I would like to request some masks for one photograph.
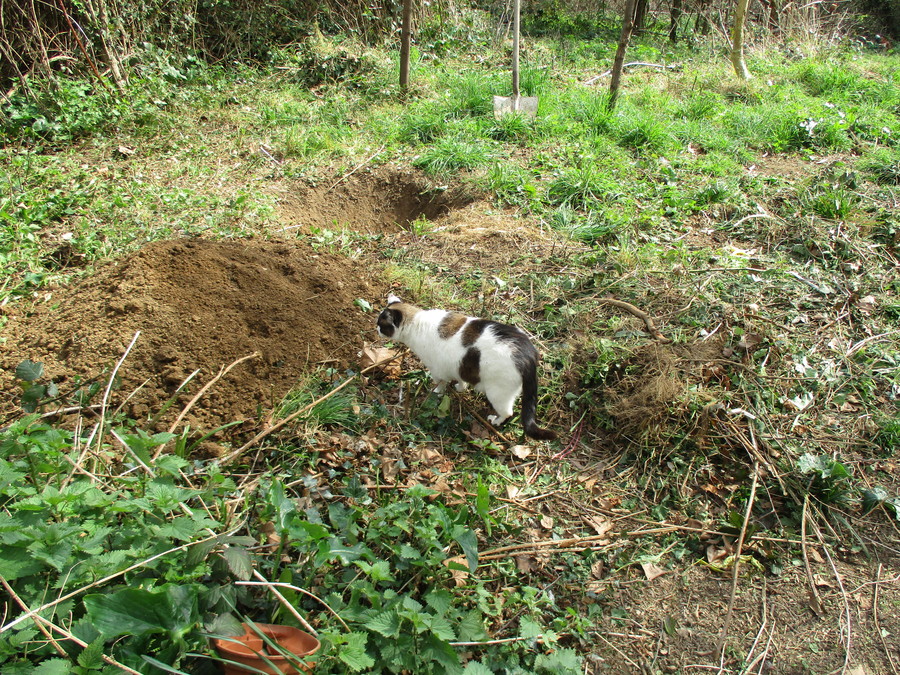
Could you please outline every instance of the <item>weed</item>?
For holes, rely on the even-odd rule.
[[[413,145],[432,143],[444,134],[447,126],[445,120],[439,115],[429,112],[424,113],[414,113],[405,117],[400,122],[397,132],[398,140]]]
[[[858,168],[870,175],[880,184],[889,185],[900,185],[900,151],[893,148],[877,148],[859,160],[857,164]]]
[[[491,124],[486,131],[488,137],[498,141],[523,142],[533,135],[533,126],[526,116],[518,114],[506,114],[498,118],[493,120]]]
[[[434,176],[448,176],[463,170],[472,170],[484,167],[493,161],[494,153],[491,147],[482,142],[467,140],[461,137],[442,137],[413,162],[414,166],[422,169],[428,174]]]
[[[448,84],[449,88],[445,111],[448,117],[479,117],[486,116],[492,111],[493,101],[493,96],[498,90],[494,79],[481,72],[475,71],[465,71],[457,74]]]
[[[498,162],[493,164],[487,174],[486,181],[487,188],[493,192],[498,200],[506,204],[522,206],[526,208],[536,200],[538,195],[537,189],[528,173],[515,164],[508,162]]]
[[[639,116],[640,117],[623,118],[616,121],[614,134],[618,142],[624,147],[641,156],[663,154],[674,149],[677,145],[675,137],[666,123],[658,119]]]
[[[293,391],[286,395],[275,413],[274,417],[281,419],[294,415],[305,409],[305,414],[293,417],[293,424],[297,426],[306,425],[334,427],[352,431],[358,427],[358,414],[353,411],[359,409],[353,390],[347,389],[315,403],[327,393],[325,382],[317,382],[320,378],[317,373],[311,373]]]
[[[549,203],[560,206],[564,206],[575,209],[588,209],[601,206],[605,200],[614,201],[623,196],[623,186],[616,181],[614,177],[602,169],[600,163],[593,158],[585,158],[575,166],[567,169],[548,185],[547,196]]]

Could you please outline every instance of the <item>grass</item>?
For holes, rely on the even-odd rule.
[[[283,55],[283,69],[198,74],[174,88],[156,84],[166,101],[104,111],[71,89],[41,112],[4,127],[13,136],[0,161],[0,302],[20,312],[56,285],[156,238],[270,236],[278,201],[304,183],[358,179],[381,164],[413,165],[441,186],[466,182],[490,193],[482,227],[494,237],[454,243],[429,221],[416,221],[409,232],[355,238],[320,229],[308,235],[318,250],[385,267],[377,293],[389,286],[410,300],[514,321],[534,335],[542,353],[540,412],[565,436],[562,444],[521,460],[506,441],[479,435],[474,395],[438,397],[410,359],[396,378],[361,380],[312,409],[299,425],[266,440],[243,473],[202,460],[152,466],[165,480],[119,475],[114,461],[96,468],[134,504],[150,503],[154,512],[122,550],[158,537],[200,541],[206,516],[221,533],[240,519],[271,524],[271,538],[209,549],[191,569],[167,569],[191,588],[225,580],[251,553],[267,577],[316,590],[352,627],[346,632],[321,605],[294,597],[323,629],[325,661],[334,673],[358,670],[374,658],[413,671],[458,659],[453,643],[511,636],[522,640],[472,650],[482,668],[584,673],[582,658],[602,652],[596,636],[614,637],[676,621],[628,594],[630,588],[648,588],[640,563],[653,562],[687,578],[722,540],[676,527],[692,517],[708,532],[731,529],[751,499],[747,486],[755,465],[761,482],[750,520],[764,535],[749,552],[775,583],[786,584],[797,553],[782,541],[798,541],[805,495],[830,547],[863,540],[872,549],[891,527],[898,485],[889,463],[900,436],[893,404],[898,392],[897,289],[898,79],[894,56],[830,53],[793,62],[769,53],[753,54],[757,81],[737,84],[723,60],[708,60],[704,49],[635,44],[634,57],[691,63],[682,70],[628,74],[618,108],[608,111],[603,86],[579,84],[612,57],[609,39],[536,44],[523,73],[523,92],[541,97],[539,118],[492,117],[492,96],[509,93],[504,52],[481,49],[481,61],[443,42],[416,60],[412,92],[402,102],[393,81],[393,54],[378,49],[356,62],[354,45],[320,45],[321,54]],[[54,484],[78,457],[79,444],[36,425],[3,447],[3,467]],[[326,376],[317,371],[282,403],[276,417],[301,409],[351,374],[336,367]],[[50,492],[19,493],[16,480],[3,482],[3,507],[10,519],[57,507]],[[560,542],[601,531],[612,520],[629,523],[629,535],[557,552]],[[511,206],[535,228],[529,237],[490,227],[487,221]],[[322,59],[331,75],[314,90],[298,82],[298,59]],[[67,583],[48,554],[28,600],[37,604],[43,588]],[[263,593],[227,597],[253,616],[280,611]],[[656,342],[643,321],[607,299],[622,300],[651,315],[671,343]],[[127,446],[140,450],[162,440],[129,423]],[[54,450],[40,472],[28,465],[31,447]],[[513,556],[495,549],[531,541],[547,546]],[[173,516],[173,503],[192,510],[190,527]],[[222,609],[200,592],[191,598],[212,614]],[[667,531],[663,536],[641,534],[642,518]],[[124,635],[109,649],[121,654],[137,642]],[[575,438],[569,461],[548,460]],[[735,664],[750,648],[733,634]],[[106,558],[92,570],[99,576],[118,568]],[[78,535],[72,561],[89,559]],[[71,506],[95,520],[93,501]],[[872,580],[848,567],[841,570],[862,585]],[[118,454],[118,446],[106,445],[98,460]],[[802,580],[790,590],[806,598]]]

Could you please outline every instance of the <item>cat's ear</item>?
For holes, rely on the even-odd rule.
[[[388,295],[387,302],[389,307],[392,304],[399,303],[403,301],[397,296],[392,293]]]

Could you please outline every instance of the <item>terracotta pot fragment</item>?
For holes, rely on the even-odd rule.
[[[241,666],[249,666],[270,675],[302,673],[313,672],[313,663],[308,661],[301,665],[277,652],[260,637],[256,631],[244,622],[244,634],[229,639],[215,638],[211,642],[221,658],[241,665],[222,663],[225,675],[243,675],[254,672]],[[295,627],[271,624],[255,623],[256,629],[289,653],[299,657],[310,656],[319,649],[320,643],[315,637]]]

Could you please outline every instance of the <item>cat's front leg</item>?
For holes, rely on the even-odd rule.
[[[462,392],[466,391],[469,385],[466,382],[462,381],[457,381],[455,384],[455,388],[457,392]]]

